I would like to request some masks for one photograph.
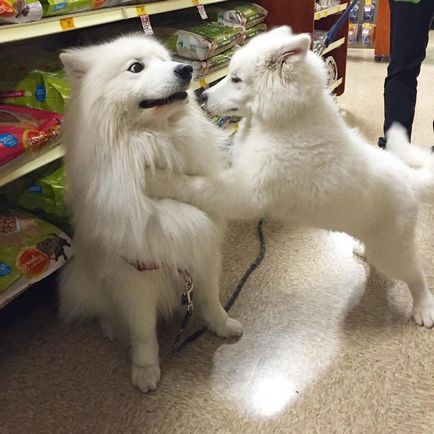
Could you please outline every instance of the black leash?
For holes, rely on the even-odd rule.
[[[224,307],[227,312],[230,310],[240,294],[242,289],[253,272],[259,267],[265,256],[265,240],[263,230],[263,219],[261,219],[258,224],[258,235],[260,247],[258,255],[254,261],[250,265],[243,275],[230,298],[226,303]],[[208,330],[204,327],[198,330],[189,336],[178,346],[177,345],[186,327],[192,312],[187,310],[182,322],[175,341],[173,345],[172,352],[179,352],[186,346],[193,342],[205,333]]]

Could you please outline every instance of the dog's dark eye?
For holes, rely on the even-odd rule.
[[[231,79],[232,83],[238,83],[242,81],[240,78],[235,76],[236,77],[232,77]]]
[[[133,73],[137,73],[141,72],[144,68],[144,65],[142,63],[136,62],[135,62],[128,68],[128,72],[129,71]]]

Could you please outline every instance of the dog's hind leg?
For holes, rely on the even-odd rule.
[[[391,278],[395,278],[406,282],[411,292],[413,299],[413,318],[418,325],[428,328],[432,328],[434,324],[434,297],[427,287],[426,279],[417,254],[417,249],[413,236],[409,237],[411,239],[402,239],[398,234],[393,234],[388,231],[390,235],[386,237],[382,236],[378,237],[375,242],[370,242],[367,246],[367,255],[371,263]]]

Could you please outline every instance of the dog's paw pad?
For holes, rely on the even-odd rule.
[[[413,318],[419,326],[423,326],[427,328],[432,328],[434,325],[434,302],[430,301],[429,303],[419,305],[414,307],[413,312]]]
[[[221,337],[238,337],[242,335],[243,331],[243,329],[242,324],[238,321],[229,317],[228,317],[225,322],[225,323],[216,328],[215,331],[216,334]]]
[[[160,368],[159,364],[154,364],[141,366],[133,363],[132,368],[132,382],[134,386],[139,388],[143,393],[145,393],[151,390],[155,390],[160,379]]]

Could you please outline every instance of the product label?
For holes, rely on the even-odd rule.
[[[35,90],[35,97],[38,102],[44,102],[46,98],[46,90],[43,84],[38,84]]]
[[[17,259],[17,266],[22,273],[28,277],[32,277],[40,275],[47,271],[49,267],[50,261],[49,257],[41,251],[35,248],[29,247],[31,248],[26,248],[21,251]]]
[[[12,90],[8,91],[1,91],[0,94],[0,99],[15,98],[20,97],[24,97],[25,95],[25,91],[21,90]]]
[[[5,263],[1,262],[0,263],[0,277],[4,277],[10,274],[11,272],[11,267]]]
[[[34,194],[38,194],[42,193],[42,188],[39,184],[35,183],[33,183],[28,187],[27,191],[30,193]]]
[[[8,148],[12,148],[18,145],[18,140],[14,135],[7,133],[2,133],[4,134],[0,134],[0,144]]]

